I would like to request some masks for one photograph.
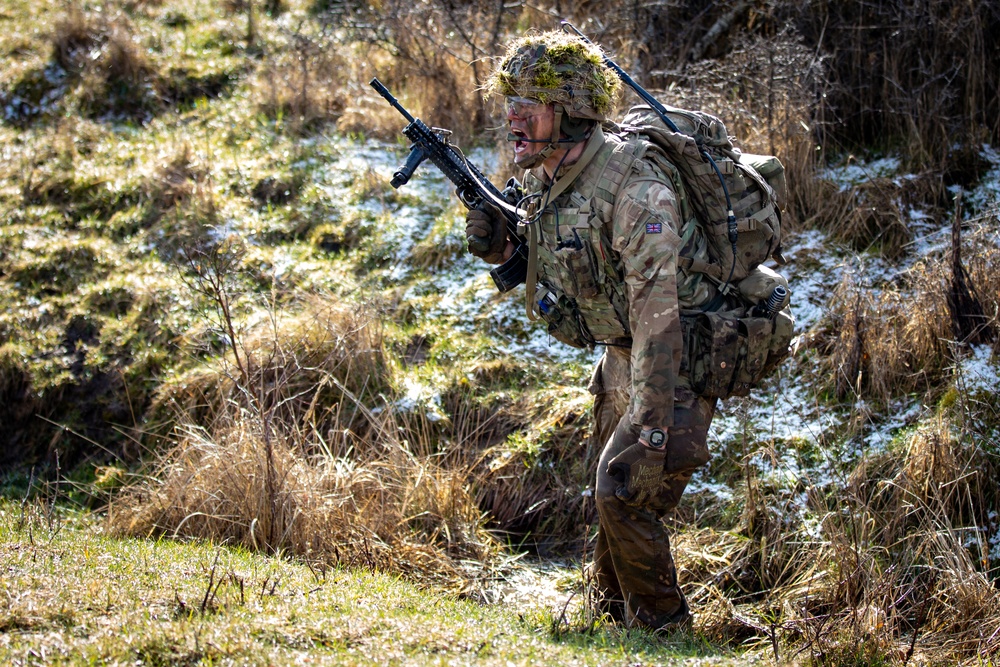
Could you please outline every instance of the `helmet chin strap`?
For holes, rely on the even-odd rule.
[[[525,139],[511,133],[507,137],[507,141],[523,141],[527,143],[546,143],[545,147],[539,152],[519,159],[515,158],[515,166],[524,169],[533,169],[541,164],[559,148],[559,143],[577,143],[578,140],[570,139],[560,139],[560,130],[564,108],[557,103],[554,107],[554,115],[551,135],[549,139]]]

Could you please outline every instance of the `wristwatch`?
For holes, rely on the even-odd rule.
[[[648,444],[648,446],[654,449],[662,449],[665,445],[667,439],[667,435],[665,431],[659,428],[644,428],[640,433],[640,440]]]

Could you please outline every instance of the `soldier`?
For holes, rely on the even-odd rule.
[[[529,317],[544,319],[552,336],[576,347],[604,346],[605,351],[595,368],[589,389],[594,396],[594,436],[605,445],[598,464],[595,490],[599,527],[593,563],[589,568],[604,610],[617,620],[656,629],[689,625],[691,612],[678,583],[663,516],[676,506],[694,470],[708,462],[707,434],[715,409],[715,400],[696,396],[681,369],[683,341],[679,309],[704,307],[717,297],[716,287],[702,274],[689,273],[678,267],[678,255],[707,259],[706,243],[682,194],[680,178],[639,157],[642,137],[616,134],[610,120],[622,82],[604,63],[599,49],[565,33],[555,31],[521,37],[512,43],[489,80],[490,92],[504,96],[515,165],[526,170],[521,207],[530,213],[521,226],[529,246],[527,293]],[[486,210],[474,209],[466,214],[469,252],[491,263],[505,262],[514,249],[503,222]]]

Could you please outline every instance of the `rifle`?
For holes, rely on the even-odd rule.
[[[373,78],[369,84],[410,123],[401,131],[413,144],[403,166],[394,173],[390,184],[397,189],[406,183],[425,159],[430,159],[456,187],[456,195],[468,209],[487,206],[493,209],[505,221],[509,238],[515,243],[514,253],[507,261],[492,270],[490,274],[499,292],[506,292],[525,282],[527,270],[528,248],[517,232],[517,224],[525,215],[508,198],[514,199],[520,187],[516,180],[512,178],[503,192],[499,190],[453,145],[448,142],[450,131],[439,128],[431,128],[408,112],[377,78]]]

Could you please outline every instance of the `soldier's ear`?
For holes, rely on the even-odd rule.
[[[597,122],[591,119],[572,117],[564,113],[561,120],[560,131],[565,137],[576,142],[582,141]]]

